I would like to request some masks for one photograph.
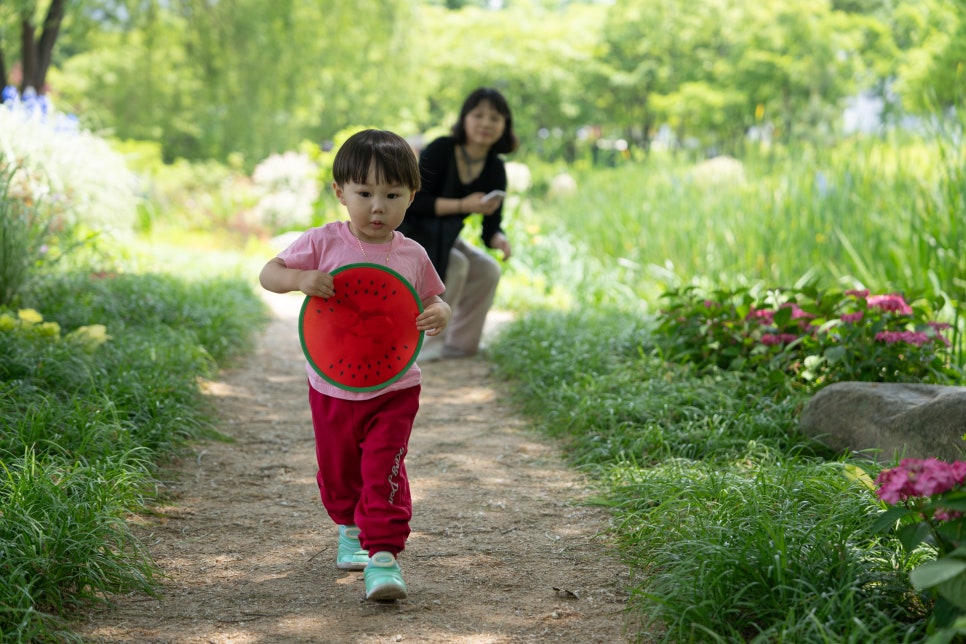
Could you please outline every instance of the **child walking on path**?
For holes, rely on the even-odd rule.
[[[404,460],[419,401],[421,374],[415,362],[403,375],[381,390],[369,391],[344,390],[320,377],[308,364],[309,400],[315,434],[319,487],[324,508],[339,528],[337,566],[346,570],[364,570],[367,599],[378,601],[404,599],[408,593],[395,557],[403,550],[411,529],[412,503]],[[417,160],[409,144],[395,133],[367,129],[350,137],[336,154],[333,167],[333,188],[350,219],[308,230],[262,268],[259,281],[265,289],[277,293],[298,292],[327,299],[336,295],[331,272],[344,265],[362,262],[386,265],[409,281],[423,304],[423,312],[413,321],[417,329],[433,337],[445,329],[452,311],[440,297],[445,288],[423,247],[396,231],[421,184]]]

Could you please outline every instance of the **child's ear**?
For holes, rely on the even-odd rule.
[[[341,204],[345,205],[344,192],[341,186],[337,182],[333,181],[332,186],[337,198]]]

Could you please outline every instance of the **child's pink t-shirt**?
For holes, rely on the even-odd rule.
[[[330,272],[344,265],[365,262],[388,266],[409,281],[421,300],[442,294],[445,288],[422,246],[395,230],[390,251],[389,244],[370,244],[360,241],[352,234],[346,221],[337,221],[320,227],[309,229],[278,255],[288,268]],[[350,400],[370,399],[391,391],[412,387],[421,382],[421,372],[415,361],[402,377],[383,389],[373,391],[357,392],[342,389],[326,381],[307,362],[306,369],[311,386],[319,392],[333,397]],[[387,251],[390,257],[386,262]],[[360,249],[360,242],[365,251]]]

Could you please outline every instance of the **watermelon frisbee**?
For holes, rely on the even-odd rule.
[[[333,271],[335,295],[329,298],[306,296],[299,316],[299,335],[304,355],[311,366],[324,380],[342,389],[357,392],[373,391],[386,387],[401,377],[415,361],[423,340],[424,332],[417,330],[415,320],[423,309],[420,299],[411,284],[401,275],[386,266],[369,263],[359,263],[343,266]]]

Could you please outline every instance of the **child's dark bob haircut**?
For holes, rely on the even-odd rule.
[[[418,191],[421,186],[421,182],[417,158],[412,147],[404,138],[390,131],[369,129],[361,131],[351,136],[341,147],[335,157],[333,165],[333,179],[339,186],[349,183],[364,184],[368,183],[370,170],[374,170],[376,181],[381,184],[405,186],[414,192]]]
[[[458,119],[452,128],[451,132],[457,144],[464,144],[467,139],[464,123],[466,115],[483,102],[487,102],[499,113],[505,118],[505,127],[502,137],[489,149],[489,154],[499,154],[512,152],[516,150],[519,144],[518,139],[514,132],[512,114],[506,98],[495,88],[477,88],[468,96],[464,102]]]

